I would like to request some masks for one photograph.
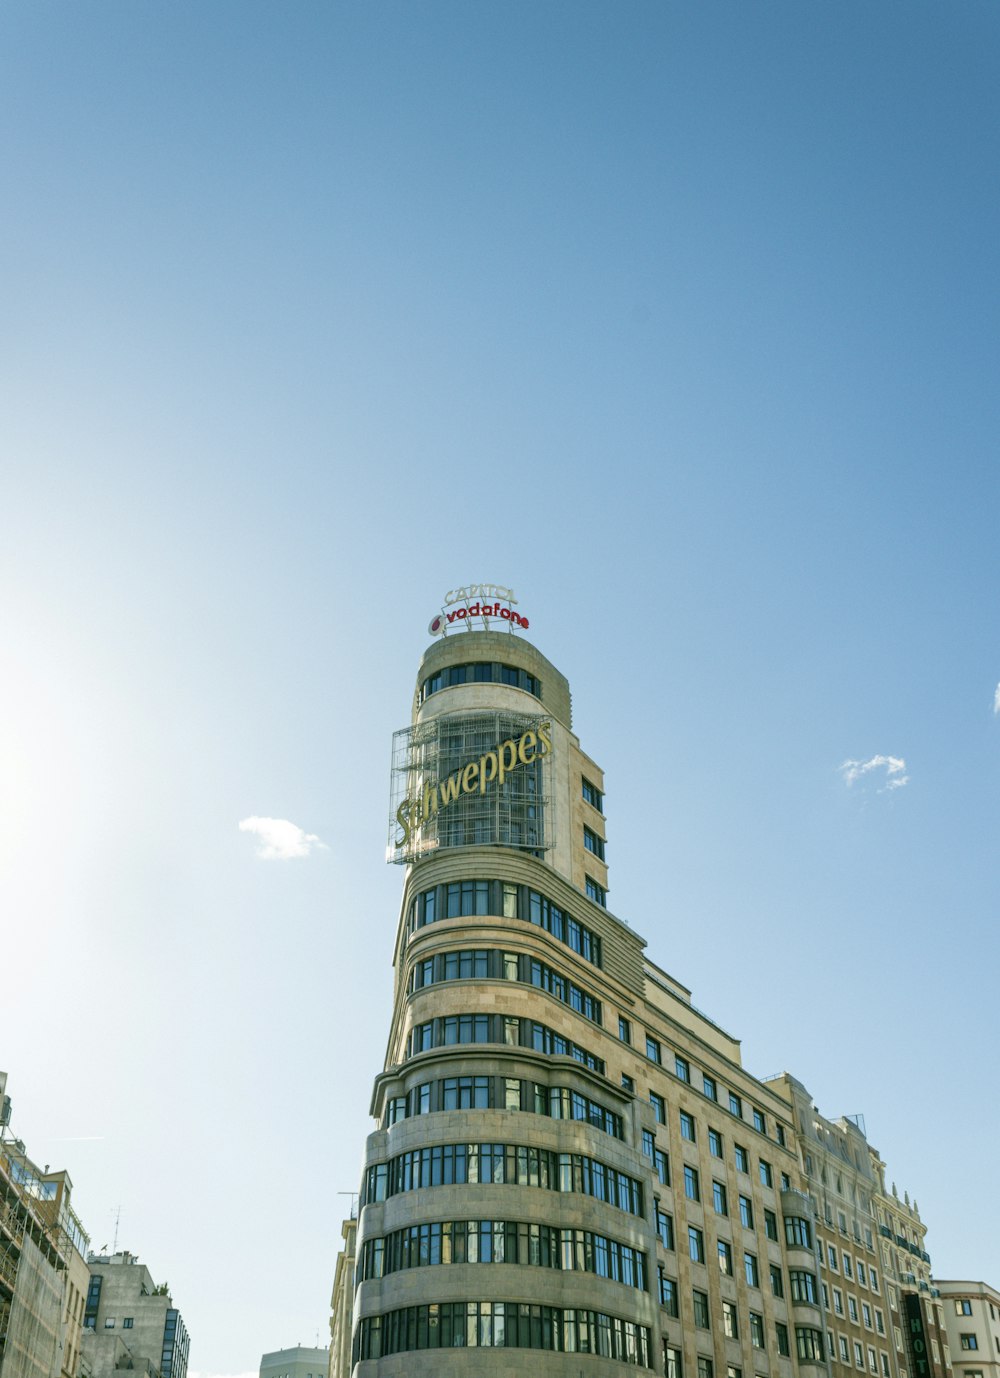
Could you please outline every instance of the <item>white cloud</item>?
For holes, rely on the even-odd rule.
[[[219,1374],[213,1372],[188,1369],[188,1378],[260,1378],[257,1370],[234,1374]]]
[[[883,755],[877,755],[865,762],[847,760],[840,766],[846,785],[851,786],[855,781],[873,771],[884,768],[886,772],[885,783],[878,793],[891,791],[905,786],[909,780],[904,759]]]
[[[993,710],[994,714],[1000,714],[1000,684],[998,684],[994,694]]]
[[[326,848],[317,835],[305,833],[301,828],[287,820],[252,816],[238,822],[240,831],[255,834],[258,843],[257,855],[263,859],[285,860],[308,856],[314,847]]]

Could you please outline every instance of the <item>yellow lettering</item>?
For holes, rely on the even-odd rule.
[[[396,815],[396,819],[403,831],[402,838],[396,842],[397,849],[407,846],[412,831],[407,821],[409,813],[411,801],[407,799],[403,801],[397,810]]]
[[[439,785],[442,809],[459,797],[460,789],[461,772],[457,772]]]
[[[471,792],[474,786],[479,769],[478,765],[474,763],[469,763],[462,772],[462,789],[463,793]]]
[[[537,731],[538,739],[540,746],[538,755],[543,756],[552,752],[552,743],[548,734],[551,727],[549,721],[539,724]]]
[[[485,793],[486,785],[488,781],[496,777],[498,766],[498,760],[496,752],[489,752],[480,759],[479,766],[480,792]],[[486,768],[488,764],[492,767],[488,775]]]
[[[517,765],[517,745],[512,739],[508,739],[500,745],[498,754],[499,758],[498,776],[499,784],[503,784],[506,774]],[[509,753],[509,761],[507,758]]]
[[[432,783],[426,783],[423,792],[422,815],[422,821],[426,821],[432,813],[436,812],[438,805],[438,795],[437,786]]]
[[[537,739],[535,733],[529,730],[523,734],[518,743],[518,757],[520,762],[526,765],[531,763],[534,758]]]

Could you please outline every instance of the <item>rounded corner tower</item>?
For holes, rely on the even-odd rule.
[[[420,661],[410,725],[394,735],[388,859],[406,866],[394,959],[395,993],[384,1069],[375,1080],[357,1223],[346,1221],[333,1295],[331,1378],[607,1378],[637,1366],[679,1378],[857,1378],[856,1368],[878,1378],[908,1378],[892,1351],[876,1305],[874,1332],[826,1302],[824,1257],[837,1272],[830,1203],[821,1219],[810,1166],[817,1142],[798,1133],[790,1078],[757,1079],[743,1068],[739,1041],[692,1005],[690,991],[646,956],[644,940],[608,911],[603,775],[573,735],[568,681],[531,643],[487,624],[527,627],[527,620],[493,599],[510,591],[481,585],[451,593],[430,631],[457,630],[428,646]],[[869,1303],[878,1293],[874,1231],[854,1225],[854,1264],[848,1265],[845,1212],[840,1218],[841,1277],[870,1277]]]
[[[595,1376],[621,1364],[650,1367],[658,1335],[650,1275],[655,1273],[655,1235],[647,1217],[649,1167],[635,1123],[633,1093],[607,1076],[605,1010],[623,1007],[641,984],[641,941],[608,913],[602,771],[582,750],[572,730],[569,682],[535,646],[510,632],[486,629],[440,637],[421,656],[410,726],[395,734],[388,858],[406,866],[395,958],[395,1000],[384,1071],[376,1080],[371,1111],[380,1127],[368,1139],[358,1226],[352,1364],[365,1374],[506,1373],[578,1376],[590,1355]],[[614,989],[631,977],[633,994]]]

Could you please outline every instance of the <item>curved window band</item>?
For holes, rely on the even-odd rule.
[[[540,700],[542,696],[540,680],[521,668],[494,662],[469,662],[446,667],[425,679],[421,686],[419,700],[422,704],[429,696],[445,688],[471,683],[501,683],[522,689]]]
[[[598,1026],[602,1024],[602,1004],[600,1000],[578,986],[556,969],[528,954],[481,948],[443,951],[417,961],[410,972],[409,989],[411,994],[432,985],[455,980],[477,980],[504,979],[544,990]]]
[[[466,1075],[435,1080],[412,1087],[407,1094],[386,1100],[382,1126],[387,1128],[404,1119],[441,1110],[502,1109],[546,1115],[551,1118],[586,1122],[592,1127],[619,1139],[624,1139],[623,1117],[569,1087],[549,1086],[517,1078]]]
[[[605,1074],[605,1063],[592,1052],[544,1024],[524,1018],[497,1014],[459,1013],[452,1015],[436,1017],[413,1027],[407,1037],[405,1055],[408,1059],[420,1053],[443,1047],[473,1044],[491,1044],[517,1048],[527,1048],[549,1055],[569,1057],[601,1075]]]
[[[586,1309],[550,1307],[511,1301],[442,1302],[409,1307],[362,1319],[354,1334],[353,1363],[413,1350],[464,1347],[497,1347],[538,1349],[569,1353],[588,1353],[650,1369],[650,1328],[633,1321]]]
[[[553,1151],[517,1144],[461,1142],[424,1147],[367,1167],[362,1181],[360,1203],[364,1207],[403,1192],[450,1185],[516,1185],[591,1196],[635,1216],[643,1215],[643,1190],[640,1181],[587,1155]]]
[[[535,1222],[496,1220],[460,1220],[416,1224],[363,1242],[356,1265],[356,1284],[416,1267],[474,1263],[504,1263],[585,1272],[643,1291],[648,1291],[647,1257],[641,1250],[590,1230],[550,1226]]]

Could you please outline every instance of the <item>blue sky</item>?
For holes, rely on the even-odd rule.
[[[426,625],[446,589],[481,578],[515,587],[539,647],[570,677],[581,742],[606,769],[611,903],[711,1015],[741,1038],[751,1071],[793,1071],[828,1115],[862,1112],[892,1176],[921,1202],[936,1273],[1000,1280],[993,1170],[999,716],[997,495],[1000,10],[990,3],[344,3],[15,3],[0,14],[0,574],[0,899],[5,916],[2,1052],[18,1129],[40,1160],[68,1165],[95,1245],[114,1234],[174,1287],[201,1375],[255,1371],[261,1352],[324,1335],[340,1211],[359,1176],[370,1088],[384,1051],[401,872],[383,865],[391,732],[406,722]],[[237,822],[252,815],[290,820],[326,845],[296,859],[263,861]],[[842,763],[903,759],[847,783]]]

